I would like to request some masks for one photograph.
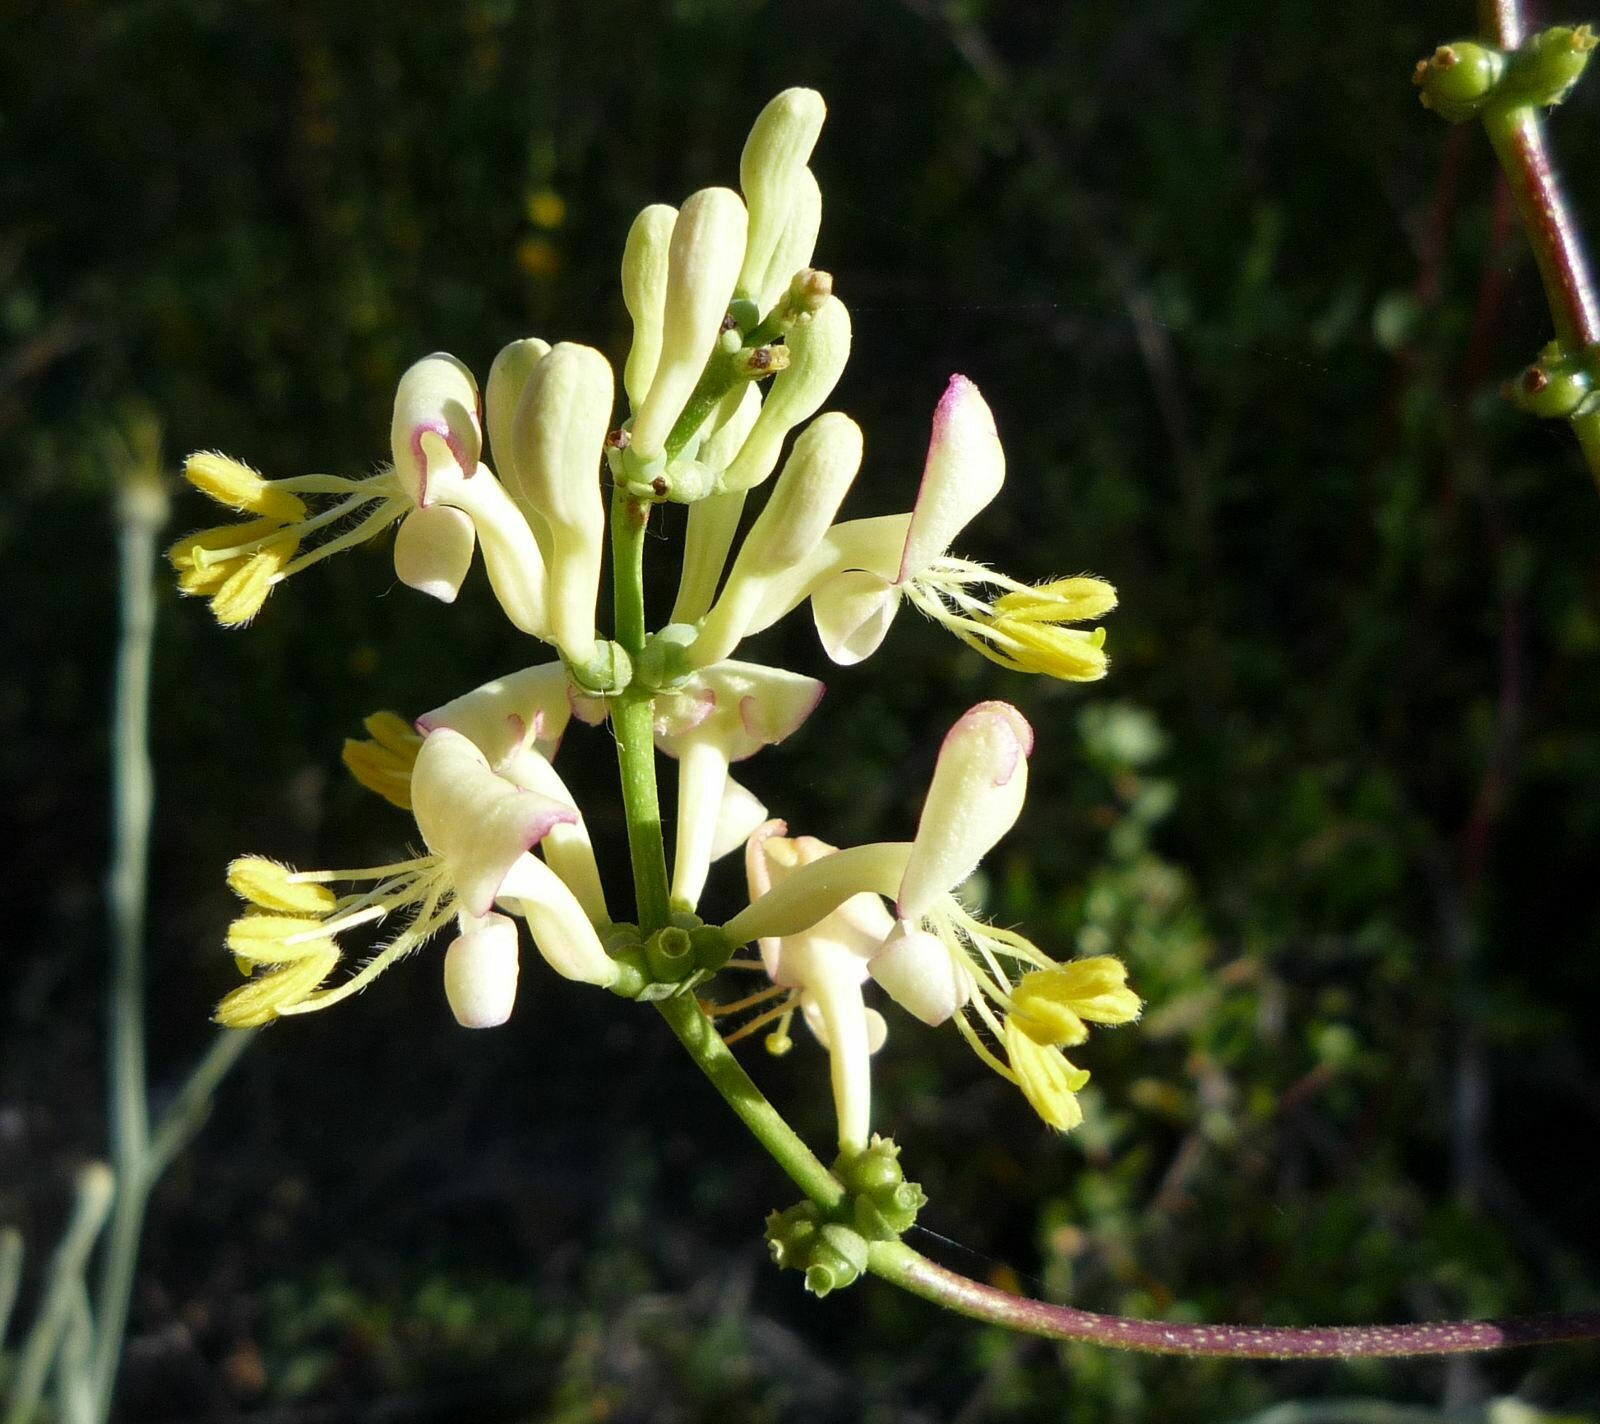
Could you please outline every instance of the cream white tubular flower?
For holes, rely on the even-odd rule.
[[[667,439],[693,391],[718,340],[744,257],[748,218],[740,196],[726,188],[708,188],[689,196],[678,213],[670,238],[659,357],[649,387],[632,425],[630,452],[633,461],[644,467],[664,455]]]
[[[625,243],[621,275],[623,300],[633,324],[633,339],[624,368],[623,383],[632,413],[638,415],[655,376],[662,349],[671,239],[679,212],[669,205],[659,204],[644,208],[632,224]]]
[[[679,586],[669,623],[696,624],[712,605],[739,524],[747,496],[743,490],[708,495],[689,506]],[[700,447],[699,458],[706,468],[719,473],[727,467],[746,440],[760,412],[762,401],[759,387],[754,382],[744,386],[737,407],[711,434]]]
[[[1034,747],[1033,728],[1012,705],[994,700],[976,705],[956,722],[943,741],[925,800],[913,848],[897,894],[896,913],[902,921],[918,921],[938,899],[967,879],[990,849],[1012,829],[1021,813],[1026,794],[1028,760]]]
[[[761,939],[762,959],[775,986],[792,991],[784,1004],[781,1025],[768,1047],[780,1053],[786,1049],[788,1017],[799,1008],[828,1052],[840,1148],[861,1151],[869,1141],[871,1100],[870,1056],[883,1042],[887,1032],[881,1016],[866,1007],[862,993],[868,958],[892,922],[879,897],[862,893],[844,900],[830,913],[800,933]],[[749,893],[754,901],[775,890],[800,869],[836,855],[834,847],[810,837],[787,838],[783,821],[772,821],[758,829],[747,844],[746,863]]]
[[[724,588],[687,655],[691,666],[706,666],[727,658],[745,635],[771,586],[784,582],[819,547],[860,467],[864,442],[859,426],[847,416],[833,411],[816,419],[798,438],[767,503],[744,541]]]
[[[547,524],[550,543],[548,586],[551,637],[568,659],[581,666],[594,657],[596,640],[595,617],[605,538],[605,513],[599,475],[613,402],[613,380],[610,365],[596,349],[574,343],[560,343],[538,362],[528,375],[516,413],[512,438],[516,497]]]
[[[817,91],[797,87],[783,91],[766,105],[756,119],[742,153],[740,163],[740,183],[749,211],[749,234],[736,294],[751,299],[762,316],[772,307],[796,271],[808,265],[817,230],[813,226],[804,256],[790,267],[787,256],[775,264],[785,235],[798,224],[802,234],[808,222],[804,191],[809,173],[806,166],[826,118],[826,105]]]
[[[788,219],[779,236],[763,275],[750,274],[754,290],[751,298],[768,311],[784,297],[796,275],[811,266],[821,226],[822,212],[822,194],[815,175],[807,168],[800,170],[793,184]]]
[[[553,869],[528,854],[557,826],[578,821],[574,807],[558,798],[523,788],[492,770],[486,757],[467,737],[444,727],[423,738],[408,779],[408,799],[428,854],[363,870],[298,872],[249,856],[230,867],[230,884],[252,907],[229,927],[228,946],[250,981],[221,1001],[216,1018],[230,1027],[258,1026],[275,1018],[324,1008],[352,994],[455,919],[463,936],[480,927],[497,902],[528,920],[539,951],[559,974],[603,986],[612,982],[616,972],[580,902]],[[334,988],[320,987],[342,957],[337,938],[364,925],[392,921],[402,926],[356,974]],[[337,883],[352,887],[340,895],[329,888]]]
[[[878,649],[903,598],[987,658],[1008,669],[1075,681],[1096,680],[1107,672],[1103,629],[1087,630],[1062,626],[1099,617],[1116,605],[1116,591],[1105,581],[1084,575],[1030,586],[972,561],[948,556],[949,545],[965,525],[994,498],[1003,483],[1005,459],[989,408],[970,380],[954,375],[937,408],[921,485],[894,575],[881,572],[892,551],[879,550],[871,567],[846,569],[819,585],[812,596],[813,616],[826,652],[836,663],[854,664]],[[998,595],[980,595],[984,588],[999,590]]]
[[[720,491],[748,490],[766,480],[776,466],[787,433],[816,413],[831,394],[847,362],[851,344],[851,324],[847,309],[837,297],[830,296],[807,321],[797,324],[788,337],[789,365],[775,376],[752,429],[735,458],[717,481]]]
[[[1115,1024],[1136,1019],[1141,1005],[1120,962],[1106,955],[1059,965],[1020,935],[976,920],[952,893],[1018,819],[1025,794],[1032,728],[1011,705],[994,701],[972,707],[946,735],[913,843],[860,846],[810,858],[723,927],[735,941],[787,939],[820,922],[856,895],[883,896],[895,902],[895,913],[882,912],[877,939],[860,954],[867,971],[898,1002],[929,1025],[952,1019],[981,1061],[1018,1086],[1047,1125],[1066,1131],[1082,1119],[1076,1096],[1089,1075],[1065,1059],[1059,1050],[1085,1041],[1089,1022]]]
[[[824,686],[815,679],[755,664],[725,661],[694,676],[681,688],[656,699],[656,746],[680,762],[672,896],[675,905],[692,910],[698,903],[716,849],[727,844],[728,819],[739,815],[737,804],[730,806],[729,765],[785,739],[805,721],[822,697]]]
[[[362,480],[320,473],[271,482],[236,460],[211,452],[196,453],[186,462],[185,476],[197,489],[251,519],[187,535],[168,550],[182,593],[207,596],[219,621],[228,626],[249,622],[277,584],[327,557],[370,540],[401,519],[393,553],[400,580],[446,602],[454,599],[470,565],[475,544],[481,541],[492,586],[511,620],[525,631],[544,636],[542,565],[530,531],[492,474],[480,462],[482,437],[477,388],[470,372],[455,358],[439,352],[412,365],[398,383],[391,429],[392,466]],[[314,514],[306,501],[321,503]]]
[[[464,734],[484,755],[492,769],[515,785],[542,794],[573,809],[575,821],[552,826],[540,844],[540,851],[577,897],[591,921],[599,925],[610,921],[591,839],[576,802],[552,764],[572,712],[572,688],[561,662],[531,667],[486,684],[416,719],[417,730],[425,735],[444,727]]]
[[[975,386],[963,376],[953,376],[935,411],[932,433],[915,505],[901,546],[877,551],[876,568],[846,571],[817,590],[812,599],[814,616],[825,649],[832,660],[849,666],[875,651],[887,632],[909,583],[942,556],[965,525],[997,495],[1004,481],[1005,459],[990,410]],[[887,577],[878,570],[891,563],[895,572]]]

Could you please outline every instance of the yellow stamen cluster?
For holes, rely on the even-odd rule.
[[[1062,626],[1099,618],[1116,606],[1118,596],[1109,582],[1084,575],[1029,586],[967,560],[944,558],[912,580],[906,589],[913,604],[985,657],[1009,670],[1043,675],[1066,681],[1095,681],[1105,676],[1109,665],[1103,627],[1090,630]],[[991,602],[971,590],[985,586],[1006,590]]]
[[[216,452],[199,452],[188,457],[183,473],[191,485],[220,504],[252,518],[191,533],[170,546],[167,556],[177,571],[180,593],[209,597],[213,613],[224,627],[247,624],[259,611],[276,583],[330,554],[374,535],[409,507],[397,497],[393,477],[387,474],[356,482],[335,476],[308,476],[297,480],[269,481],[243,463]],[[301,554],[302,540],[376,501],[382,503],[353,529]],[[331,507],[312,517],[300,492],[346,496]]]
[[[1060,1050],[1086,1042],[1089,1023],[1112,1025],[1136,1021],[1143,1005],[1128,983],[1126,967],[1112,956],[1095,956],[1065,963],[1054,962],[1018,933],[977,922],[951,896],[924,921],[971,976],[978,990],[956,1019],[957,1026],[980,1059],[1003,1077],[1017,1085],[1040,1118],[1055,1130],[1068,1131],[1083,1121],[1076,1095],[1089,1080],[1089,1073],[1073,1064]],[[984,1028],[1005,1051],[1003,1061],[978,1034]],[[1013,984],[1007,963],[1026,967],[1020,979]]]
[[[326,918],[337,909],[337,898],[323,885],[301,881],[291,869],[261,857],[242,857],[229,865],[228,885],[252,908],[229,925],[227,944],[248,983],[225,996],[213,1014],[217,1022],[231,1028],[257,1027],[273,1021],[285,1007],[302,1001],[320,986],[340,959],[339,949],[324,927]]]
[[[410,786],[412,773],[423,739],[406,720],[393,712],[381,711],[366,718],[363,724],[371,739],[346,739],[341,754],[343,763],[358,783],[403,810],[411,810]]]
[[[356,993],[392,963],[412,951],[453,918],[453,893],[441,864],[431,855],[364,870],[298,872],[265,858],[250,856],[233,861],[228,870],[228,884],[250,907],[230,924],[225,942],[248,983],[224,997],[213,1015],[218,1023],[235,1028],[258,1027],[283,1016],[314,1011]],[[322,988],[326,978],[343,957],[336,938],[345,931],[384,920],[402,912],[408,915],[404,928],[354,975],[335,988]],[[370,887],[340,897],[327,887],[329,881],[368,882]]]

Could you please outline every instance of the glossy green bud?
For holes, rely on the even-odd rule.
[[[1460,123],[1477,115],[1495,94],[1506,71],[1506,57],[1500,52],[1467,39],[1439,46],[1430,57],[1417,62],[1412,81],[1421,90],[1420,99],[1423,105],[1451,123]]]
[[[1504,388],[1503,394],[1517,409],[1541,418],[1569,419],[1584,413],[1596,400],[1597,383],[1593,360],[1584,353],[1566,353],[1557,343],[1551,343],[1540,353],[1540,357]]]
[[[899,1159],[899,1147],[890,1139],[875,1135],[865,1150],[841,1153],[833,1165],[833,1172],[852,1195],[852,1214],[857,1231],[869,1240],[894,1240],[911,1227],[927,1199],[919,1184],[905,1181]]]
[[[769,1247],[773,1260],[780,1267],[804,1272],[806,1289],[820,1297],[853,1284],[866,1270],[868,1259],[868,1242],[859,1232],[844,1224],[823,1221],[814,1203],[804,1202],[785,1211],[770,1213],[766,1224]]]
[[[1564,101],[1586,68],[1598,41],[1588,24],[1576,27],[1559,26],[1541,31],[1527,38],[1511,58],[1504,88],[1508,102],[1545,107],[1556,105]]]

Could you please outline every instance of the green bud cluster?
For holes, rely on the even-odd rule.
[[[610,991],[622,997],[647,1003],[683,994],[725,965],[736,947],[720,927],[707,925],[689,911],[674,911],[674,923],[645,938],[635,924],[616,923],[602,930],[602,943],[620,970]]]
[[[1521,411],[1542,418],[1571,419],[1590,413],[1600,402],[1600,353],[1592,350],[1574,352],[1553,341],[1542,349],[1537,360],[1503,388],[1503,395]]]
[[[905,1180],[899,1158],[901,1148],[892,1140],[875,1134],[866,1150],[841,1152],[831,1169],[849,1193],[850,1208],[856,1229],[869,1240],[888,1240],[898,1238],[913,1225],[927,1198],[919,1184]]]
[[[1530,36],[1517,50],[1509,54],[1467,39],[1439,46],[1431,56],[1417,62],[1413,75],[1423,105],[1451,123],[1460,123],[1480,115],[1488,108],[1548,107],[1562,103],[1585,71],[1598,40],[1589,25],[1552,27]]]
[[[866,1270],[870,1242],[896,1240],[911,1227],[927,1198],[918,1184],[906,1181],[899,1160],[900,1148],[891,1139],[875,1135],[866,1149],[841,1151],[831,1170],[845,1189],[845,1197],[830,1214],[808,1201],[767,1217],[766,1232],[773,1261],[781,1268],[804,1271],[806,1288],[819,1296],[850,1285]]]
[[[773,1211],[766,1220],[766,1234],[772,1259],[781,1268],[803,1271],[806,1289],[820,1298],[854,1283],[866,1271],[869,1247],[866,1238],[850,1226],[825,1219],[814,1203],[803,1202],[782,1212]]]

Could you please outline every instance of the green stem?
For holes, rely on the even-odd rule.
[[[20,1286],[24,1247],[22,1235],[15,1227],[0,1228],[0,1350],[4,1346],[12,1312]]]
[[[754,1084],[693,997],[685,995],[658,1001],[657,1007],[697,1065],[744,1124],[801,1191],[825,1211],[834,1209],[843,1199],[844,1188]]]
[[[150,672],[155,618],[155,593],[152,575],[156,537],[167,513],[165,498],[153,477],[134,475],[119,500],[120,597],[122,614],[113,721],[113,861],[108,882],[113,962],[108,1011],[111,1168],[117,1183],[108,1243],[95,1296],[97,1333],[93,1359],[94,1394],[102,1418],[108,1413],[136,1264],[148,1187],[145,1163],[149,1134],[144,1023],[143,933],[153,782],[148,746]]]
[[[839,1204],[844,1189],[755,1086],[693,997],[685,995],[657,1002],[659,1011],[707,1078],[767,1151],[807,1196],[827,1210]],[[611,717],[617,748],[640,929],[647,935],[669,924],[670,911],[664,844],[655,774],[651,695],[629,691],[612,700]],[[642,554],[649,509],[617,490],[612,502],[615,638],[635,660],[643,649],[646,628],[643,598]]]
[[[670,923],[669,889],[655,769],[652,695],[646,691],[630,689],[611,700],[610,711],[617,752],[640,929],[647,935]],[[614,492],[611,511],[615,638],[636,664],[645,646],[646,626],[643,594],[643,552],[650,506],[627,497],[620,487]]]
[[[1503,170],[1536,262],[1558,339],[1566,347],[1577,352],[1600,341],[1600,316],[1576,224],[1562,196],[1546,147],[1541,117],[1535,108],[1520,105],[1504,108],[1492,105],[1483,114],[1484,128]]]
[[[177,1154],[187,1145],[202,1124],[216,1089],[255,1036],[256,1030],[223,1030],[215,1038],[153,1129],[145,1164],[145,1174],[151,1186],[158,1181]]]
[[[74,1213],[49,1267],[43,1301],[22,1350],[4,1424],[32,1424],[65,1331],[70,1323],[76,1301],[82,1292],[87,1259],[117,1192],[111,1170],[104,1163],[94,1162],[79,1172]]]

